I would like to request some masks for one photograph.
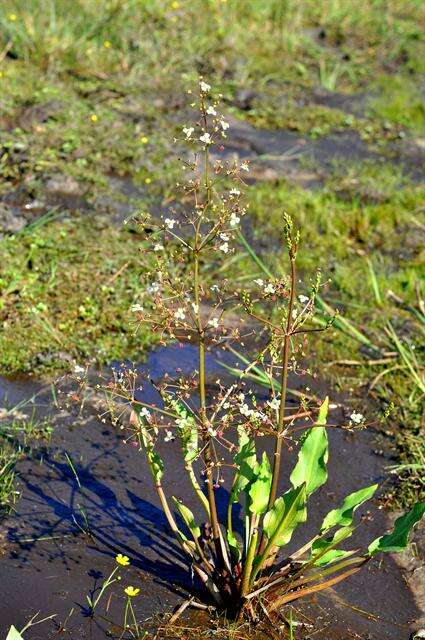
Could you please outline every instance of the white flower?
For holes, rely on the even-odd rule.
[[[224,233],[220,233],[220,237],[223,241],[228,242],[230,238],[230,236],[228,234]]]
[[[190,426],[192,426],[192,423],[191,418],[186,416],[186,417],[177,418],[176,421],[176,423],[179,429],[183,430]]]
[[[224,242],[219,246],[219,250],[226,254],[229,252],[229,246],[228,242]]]
[[[164,246],[160,243],[158,243],[154,245],[153,250],[157,252],[159,251],[163,251],[164,250]]]
[[[185,318],[185,311],[183,308],[179,307],[175,312],[174,314],[174,318],[178,320],[184,320]]]
[[[213,317],[208,321],[208,325],[216,329],[218,328],[219,324],[219,318],[217,317]]]
[[[223,120],[221,120],[220,123],[223,131],[225,131],[230,128],[228,127],[230,126],[229,123]]]
[[[241,192],[239,192],[241,191],[235,188],[232,188],[229,193],[230,193],[231,196],[239,196]]]
[[[242,416],[249,417],[253,414],[253,410],[249,408],[247,404],[245,403],[241,405],[240,404],[239,410]]]
[[[217,431],[215,431],[212,427],[208,427],[207,430],[209,434],[213,437],[215,437],[217,435]]]
[[[237,395],[237,399],[241,402],[244,402],[245,398],[245,394],[241,392]]]
[[[235,227],[239,224],[240,220],[240,218],[236,213],[232,212],[229,222],[231,227]]]
[[[213,284],[212,286],[211,284],[210,290],[213,292],[219,292],[220,290],[219,286],[217,284]]]
[[[166,442],[173,441],[175,439],[173,435],[172,431],[168,430],[166,430],[166,434],[164,438],[165,443]]]
[[[309,300],[309,298],[307,296],[300,294],[298,297],[299,302],[302,304],[306,304]]]
[[[364,416],[360,413],[353,412],[350,416],[350,422],[358,425],[364,422],[365,420]]]
[[[199,305],[194,302],[192,302],[192,306],[191,304],[193,310],[195,314],[198,314],[199,310]]]
[[[85,372],[85,368],[79,365],[75,365],[74,370],[75,373],[81,373]]]
[[[240,166],[242,170],[247,171],[245,172],[249,172],[249,166],[247,162],[243,162]]]
[[[200,81],[200,85],[199,83],[200,88],[203,93],[207,93],[211,90],[211,86],[205,82],[204,81]]]
[[[194,131],[194,127],[183,127],[183,132],[185,135],[187,140],[190,139]]]
[[[160,289],[159,283],[158,282],[154,282],[147,286],[147,292],[151,294],[157,293]]]
[[[275,292],[275,287],[272,285],[274,284],[269,283],[264,289],[264,293],[267,294],[274,294]]]
[[[218,114],[213,106],[209,106],[206,110],[206,113],[209,115],[215,116]]]
[[[256,283],[259,287],[263,287],[264,285],[264,281],[260,278],[256,279],[254,281],[255,285]]]
[[[131,306],[131,312],[143,312],[143,306],[140,305],[140,304],[136,304]]]
[[[267,405],[272,409],[274,410],[278,410],[280,406],[280,399],[276,397],[271,400],[267,401]]]
[[[166,218],[164,221],[166,226],[170,229],[173,229],[176,223],[176,220],[172,218]]]
[[[151,419],[151,414],[149,410],[145,407],[142,407],[142,408],[139,415],[143,417],[148,421],[152,420]]]
[[[207,132],[204,133],[204,134],[200,136],[199,140],[207,145],[212,144],[212,140],[210,134]]]

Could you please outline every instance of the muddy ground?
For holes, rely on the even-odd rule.
[[[4,380],[0,381],[2,405],[14,406],[36,394],[33,404],[22,406],[19,411],[51,416],[55,426],[51,443],[32,453],[28,460],[19,464],[19,488],[22,494],[14,512],[2,525],[0,571],[5,589],[0,605],[0,634],[4,634],[12,622],[19,628],[38,610],[44,616],[56,613],[56,618],[26,632],[28,640],[45,640],[59,637],[97,640],[119,637],[124,603],[121,587],[128,584],[141,585],[141,594],[134,600],[139,619],[148,621],[153,616],[170,612],[186,598],[191,584],[190,574],[184,567],[179,549],[170,539],[143,456],[135,447],[123,443],[123,431],[101,422],[98,417],[99,398],[92,398],[82,416],[52,408],[51,386],[25,380]],[[296,630],[305,638],[331,639],[408,640],[412,630],[419,629],[421,615],[418,589],[420,577],[418,568],[424,557],[413,560],[410,550],[402,569],[399,558],[389,556],[372,561],[366,569],[335,588],[295,608],[295,618],[303,625]],[[330,430],[329,482],[311,500],[308,525],[301,529],[297,540],[301,543],[311,537],[329,506],[359,487],[386,479],[385,467],[391,462],[391,451],[382,436],[369,431],[353,434],[339,430]],[[173,375],[178,366],[188,373],[197,365],[192,345],[176,345],[154,351],[143,369],[148,370],[155,381],[167,374]],[[182,498],[196,513],[199,509],[183,481],[181,471],[176,463],[177,449],[173,443],[163,443],[160,453],[166,461],[165,485],[168,492]],[[114,557],[119,551],[131,557],[131,567],[122,571],[122,582],[111,587],[92,618],[87,610],[86,594],[93,592],[114,567]],[[367,510],[362,509],[363,523],[353,539],[355,545],[364,546],[390,526],[390,517],[376,502]],[[331,398],[339,405],[332,413],[332,422],[338,422],[346,410],[342,401],[331,390]],[[212,353],[207,361],[211,382],[222,370]],[[154,388],[144,386],[143,398],[148,401],[157,400]],[[220,491],[219,502],[224,509],[227,496],[226,485]],[[313,381],[312,390],[323,395],[327,389]],[[66,459],[65,452],[72,458],[78,477],[78,481]],[[287,453],[288,469],[294,455]],[[282,478],[282,491],[288,478]]]
[[[11,623],[20,628],[39,610],[44,617],[54,613],[57,617],[26,632],[27,640],[45,640],[58,637],[96,640],[119,637],[124,605],[121,585],[114,585],[99,605],[94,618],[89,615],[86,598],[113,569],[115,553],[125,553],[132,559],[131,567],[123,572],[122,584],[142,585],[141,595],[134,601],[137,614],[143,620],[170,612],[186,598],[191,585],[191,575],[184,567],[179,549],[170,540],[142,453],[123,441],[122,431],[99,421],[96,402],[81,416],[54,407],[50,386],[30,379],[1,379],[0,384],[0,404],[10,408],[36,394],[34,403],[24,405],[20,411],[51,417],[55,427],[50,444],[34,450],[18,465],[20,500],[0,527],[0,572],[3,588],[0,604],[0,633],[3,637]],[[415,534],[415,544],[401,557],[386,556],[370,563],[366,569],[345,583],[295,608],[295,618],[303,625],[296,630],[304,639],[333,640],[408,640],[412,632],[425,625],[424,548],[423,529]],[[273,131],[255,127],[247,121],[229,118],[232,126],[221,156],[251,159],[251,181],[273,181],[284,178],[304,187],[319,187],[336,163],[343,168],[346,160],[389,162],[414,180],[420,179],[424,157],[424,139],[397,140],[384,148],[362,140],[356,132],[348,131],[314,139],[287,130]],[[46,176],[36,196],[22,183],[3,193],[0,199],[0,232],[5,234],[16,233],[56,206],[64,216],[78,210],[120,224],[134,209],[134,203],[145,200],[146,186],[135,185],[130,177],[109,176],[109,188],[94,201],[83,184],[60,173]],[[313,496],[308,527],[302,530],[300,544],[314,533],[329,505],[362,486],[378,482],[388,482],[387,466],[392,462],[391,443],[379,433],[364,431],[354,434],[330,430],[330,477],[327,485]],[[187,345],[182,349],[174,346],[151,353],[146,367],[157,381],[166,373],[173,375],[177,366],[191,372],[195,366],[193,350]],[[363,547],[390,526],[392,517],[375,502],[364,514],[364,522],[353,541]],[[183,498],[196,513],[197,507],[185,487],[176,460],[176,446],[164,443],[162,455],[167,461],[166,490]],[[325,92],[314,98],[318,104],[353,111],[353,99]],[[209,361],[209,374],[221,372],[212,356]],[[35,123],[44,122],[43,110],[30,114]],[[64,454],[71,457],[78,474],[78,482]],[[334,420],[346,410],[341,398]],[[222,488],[220,503],[224,505],[228,493]],[[328,389],[318,386],[322,397]]]

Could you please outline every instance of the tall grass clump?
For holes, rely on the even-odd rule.
[[[365,551],[340,547],[355,532],[354,511],[375,494],[377,484],[357,489],[337,505],[331,504],[316,535],[293,551],[279,556],[291,540],[296,542],[298,530],[308,519],[307,501],[328,480],[328,397],[320,401],[300,392],[296,408],[288,404],[288,377],[310,372],[312,367],[303,361],[303,350],[309,333],[324,330],[311,324],[321,283],[320,272],[311,281],[308,296],[297,294],[297,259],[301,234],[288,214],[283,213],[281,227],[288,274],[281,277],[266,276],[241,289],[230,279],[216,278],[225,265],[228,273],[247,210],[242,195],[243,179],[250,165],[226,162],[220,158],[220,148],[229,126],[219,111],[219,99],[215,99],[211,87],[201,77],[198,96],[191,105],[198,111],[192,122],[182,128],[178,145],[188,145],[191,153],[183,156],[185,179],[179,186],[185,206],[163,215],[158,221],[144,213],[141,224],[151,242],[157,265],[146,274],[145,294],[133,308],[139,327],[147,326],[165,341],[187,341],[197,347],[198,363],[192,375],[166,379],[157,386],[161,399],[160,407],[140,401],[136,393],[131,397],[132,411],[129,438],[134,438],[144,451],[163,512],[194,576],[197,598],[206,598],[227,615],[255,617],[274,612],[287,603],[329,587],[355,574],[379,552],[399,552],[407,546],[409,532],[425,513],[425,503],[418,504],[396,521],[393,532],[373,540]],[[199,502],[199,513],[194,514],[179,495],[168,496],[162,482],[167,469],[156,445],[165,440],[175,449],[188,483]],[[207,351],[222,349],[241,353],[246,366],[228,383],[216,379],[213,393],[206,368]],[[281,490],[286,444],[298,448],[298,458],[290,474],[285,491]],[[226,518],[219,517],[217,491],[230,477]],[[119,377],[124,388],[136,388],[136,372]],[[269,389],[265,402],[250,383],[250,377]],[[234,513],[236,504],[244,510],[243,524],[235,522]],[[246,354],[247,340],[255,352],[250,359]],[[264,442],[271,442],[271,456],[264,449]],[[353,423],[359,422],[360,414],[352,414]]]

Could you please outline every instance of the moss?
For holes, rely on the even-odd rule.
[[[0,278],[1,303],[0,318],[2,329],[0,336],[0,371],[4,374],[33,371],[57,371],[69,368],[71,359],[80,360],[88,358],[98,363],[126,357],[140,358],[146,349],[156,341],[148,331],[136,334],[131,322],[130,306],[137,298],[140,287],[140,275],[146,267],[139,258],[140,237],[128,230],[117,229],[91,218],[77,217],[73,219],[57,220],[2,241],[0,248],[1,263]]]

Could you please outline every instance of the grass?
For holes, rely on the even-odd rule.
[[[139,251],[141,243],[140,237],[129,228],[113,228],[108,223],[88,217],[76,217],[71,219],[57,219],[33,230],[5,239],[0,246],[1,266],[0,273],[0,318],[2,325],[0,336],[0,372],[8,375],[33,371],[54,373],[71,368],[73,363],[88,359],[98,364],[128,356],[141,358],[146,348],[155,342],[149,331],[136,336],[131,320],[130,306],[138,300],[142,262]]]
[[[24,178],[27,190],[36,195],[46,173],[59,171],[76,178],[92,196],[107,184],[110,173],[130,174],[143,185],[147,180],[150,190],[166,192],[176,175],[169,157],[176,112],[183,101],[183,94],[201,71],[232,104],[240,89],[253,88],[262,98],[248,117],[268,127],[284,126],[315,137],[353,127],[367,136],[386,138],[398,134],[398,126],[417,127],[424,118],[417,87],[423,65],[420,19],[424,4],[417,0],[376,0],[365,7],[361,2],[276,0],[266,3],[256,0],[208,0],[208,20],[204,19],[205,0],[172,2],[167,0],[104,0],[100,3],[83,0],[69,4],[59,0],[18,2],[5,0],[0,9],[0,45],[1,121],[2,127],[0,173],[7,191]],[[358,117],[321,105],[299,105],[295,98],[316,86],[344,92],[378,91],[368,117]],[[290,101],[282,110],[282,92],[289,95]],[[392,84],[387,82],[388,74],[397,72]]]
[[[0,429],[0,518],[12,510],[20,494],[17,484],[16,463],[23,458],[32,457],[40,444],[48,442],[52,433],[52,426],[48,419],[39,420],[33,415],[27,417],[12,407],[9,411],[2,409],[2,423]]]

